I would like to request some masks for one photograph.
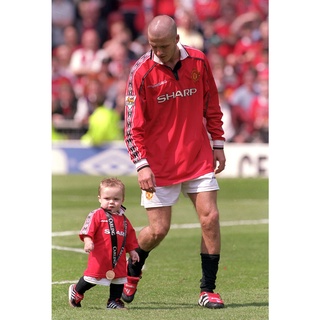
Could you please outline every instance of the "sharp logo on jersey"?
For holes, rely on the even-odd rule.
[[[194,69],[193,69],[191,73],[191,77],[194,82],[198,81],[200,77],[200,72],[198,70]]]
[[[126,101],[126,105],[130,106],[134,105],[135,99],[136,101],[136,96],[126,96],[125,103]]]
[[[191,89],[186,89],[181,91],[179,90],[175,92],[170,93],[172,94],[168,94],[160,95],[158,98],[157,96],[158,103],[162,103],[171,99],[174,99],[178,97],[184,97],[191,96],[197,92],[197,89],[195,88],[189,88]]]

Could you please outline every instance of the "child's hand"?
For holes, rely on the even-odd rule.
[[[130,256],[131,259],[133,264],[134,264],[140,260],[139,257],[138,253],[134,250],[133,250],[129,252]]]
[[[92,240],[90,239],[92,238],[87,237],[85,238],[84,239],[84,251],[88,253],[90,253],[94,248],[94,244]]]

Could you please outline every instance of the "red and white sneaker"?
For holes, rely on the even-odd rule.
[[[129,303],[133,301],[135,293],[136,293],[138,283],[141,278],[141,276],[139,277],[135,277],[127,276],[127,283],[124,284],[124,286],[122,294],[122,298],[125,302]]]
[[[76,285],[74,284],[73,284],[69,286],[69,303],[71,307],[81,307],[81,300],[83,300],[84,296],[84,295],[78,293],[75,289]]]
[[[216,309],[220,308],[224,308],[224,303],[220,296],[221,295],[217,293],[205,292],[201,292],[198,302],[198,305],[204,307]]]

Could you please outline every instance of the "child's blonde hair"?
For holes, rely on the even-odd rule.
[[[101,181],[98,190],[98,195],[100,195],[101,189],[107,187],[117,187],[122,190],[123,197],[124,199],[125,193],[125,186],[121,180],[117,178],[113,177],[114,178],[106,178]]]

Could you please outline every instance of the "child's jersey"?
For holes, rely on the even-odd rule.
[[[112,260],[112,243],[108,219],[106,212],[101,207],[90,212],[86,219],[84,224],[79,234],[80,239],[83,241],[85,236],[89,236],[92,240],[94,244],[94,249],[89,253],[88,260],[88,265],[83,275],[98,278],[106,278],[106,272],[113,269]],[[124,222],[126,219],[127,227],[125,249],[121,255],[114,269],[115,274],[115,278],[127,277],[126,262],[126,252],[136,249],[138,245],[135,231],[130,222],[125,216],[124,213],[125,208],[123,206],[121,212],[118,214],[112,214],[113,219],[116,232],[117,244],[117,257],[119,253],[124,240]]]

